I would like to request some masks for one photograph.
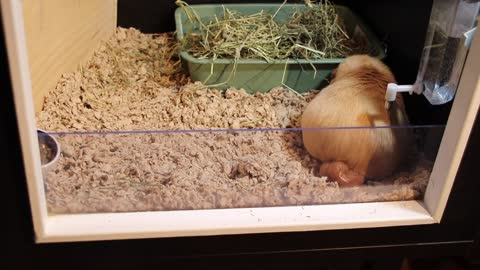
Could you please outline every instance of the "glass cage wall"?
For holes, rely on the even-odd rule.
[[[275,77],[276,85],[265,91],[256,91],[244,85],[210,85],[191,78],[193,70],[182,56],[178,39],[172,33],[145,33],[138,29],[119,26],[109,39],[99,44],[91,58],[72,72],[63,74],[55,88],[49,90],[41,107],[36,113],[42,167],[49,214],[204,209],[351,203],[422,199],[425,191],[445,126],[437,123],[417,124],[408,106],[411,121],[395,121],[397,110],[384,108],[383,96],[375,101],[378,106],[372,111],[359,112],[358,108],[373,101],[360,93],[324,103],[320,107],[308,106],[326,89],[342,81],[330,81],[342,59],[335,63],[324,59],[315,65],[307,62],[300,65],[300,74],[309,74],[300,80],[311,81],[311,75],[324,76],[316,86],[301,91],[284,83],[284,78],[298,71],[287,69],[299,63],[282,64],[263,75]],[[347,35],[354,37],[378,40],[363,22],[348,27]],[[315,127],[301,122],[309,107],[316,119],[328,119]],[[213,78],[221,72],[215,65],[208,65]],[[240,58],[237,72],[258,68],[250,66],[243,69]],[[355,120],[331,122],[334,118]],[[344,108],[340,113],[334,108]]]
[[[329,179],[320,168],[322,163],[309,155],[302,143],[302,130],[291,130],[185,131],[52,133],[39,135],[41,145],[48,145],[52,136],[60,145],[60,154],[54,165],[44,168],[44,178],[49,212],[57,214],[76,213],[229,208],[304,205],[408,200],[421,199],[427,186],[438,144],[429,144],[440,139],[443,126],[420,127],[340,128],[315,130],[320,137],[324,134],[352,139],[365,132],[389,132],[393,130],[413,133],[417,140],[409,145],[401,146],[408,148],[408,152],[399,167],[386,176],[375,179],[366,179],[362,185],[346,186],[336,181],[335,174]],[[376,160],[368,168],[373,171],[387,168],[394,161]],[[363,151],[364,146],[350,149],[352,156],[357,151]]]

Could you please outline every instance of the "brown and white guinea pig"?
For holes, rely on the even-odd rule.
[[[401,94],[397,95],[396,103],[389,110],[385,110],[385,94],[388,83],[395,83],[394,76],[387,66],[377,59],[366,55],[355,55],[346,58],[337,68],[330,84],[321,91],[307,106],[301,117],[301,128],[397,126],[409,124]],[[413,143],[413,135],[409,128],[371,128],[333,129],[302,129],[303,143],[309,154],[322,162],[319,175],[326,176],[331,180],[337,181],[340,186],[345,187],[362,185],[366,179],[378,179],[393,174],[400,164],[405,161]]]

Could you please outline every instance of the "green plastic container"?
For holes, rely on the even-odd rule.
[[[237,63],[236,75],[229,79],[233,68],[233,59],[209,59],[197,59],[185,51],[181,51],[180,55],[190,74],[193,81],[200,81],[210,85],[228,82],[215,88],[225,89],[229,87],[242,88],[250,93],[259,92],[266,92],[277,86],[281,86],[286,63],[288,62],[284,83],[289,87],[300,93],[319,88],[323,86],[331,73],[345,58],[324,59],[320,60],[293,59],[279,60],[268,62],[262,59],[240,59]],[[254,14],[262,11],[273,14],[278,10],[280,4],[214,4],[209,5],[191,5],[203,22],[213,21],[214,15],[222,15],[224,7],[232,10],[236,10],[244,14]],[[369,43],[371,56],[381,59],[385,58],[385,53],[379,41],[363,22],[349,9],[343,6],[336,6],[339,16],[344,20],[348,36],[359,35],[364,35]],[[175,12],[175,20],[178,41],[184,37],[184,29],[190,29],[195,26],[191,24],[182,8],[177,8]],[[275,18],[279,22],[288,20],[294,12],[305,8],[304,4],[285,4]],[[315,71],[311,66],[312,63],[317,71],[314,78]],[[213,65],[213,75],[211,75],[211,69],[212,61]],[[209,77],[208,81],[204,81]]]

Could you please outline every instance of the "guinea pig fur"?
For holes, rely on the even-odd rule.
[[[326,176],[343,187],[362,185],[366,179],[377,179],[391,175],[406,158],[413,143],[413,136],[409,128],[379,128],[307,129],[311,128],[334,127],[374,127],[408,125],[408,119],[405,112],[402,96],[398,93],[396,103],[389,110],[385,110],[385,93],[388,83],[395,83],[394,76],[387,66],[377,59],[366,55],[354,55],[346,58],[338,67],[330,84],[322,90],[307,106],[301,117],[302,136],[304,145],[309,154],[322,162],[320,169],[320,175]]]

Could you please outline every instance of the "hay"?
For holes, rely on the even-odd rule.
[[[276,60],[295,59],[307,59],[314,72],[315,79],[317,70],[312,60],[337,58],[344,58],[350,55],[368,53],[369,49],[368,41],[358,37],[350,38],[344,24],[335,7],[327,0],[322,0],[318,2],[310,0],[305,0],[305,9],[299,9],[293,14],[291,19],[284,22],[275,21],[278,12],[283,8],[287,1],[285,0],[273,14],[262,11],[258,13],[246,15],[224,7],[222,15],[209,22],[204,22],[192,7],[184,1],[176,0],[176,4],[183,9],[191,25],[184,29],[185,35],[181,40],[180,49],[187,52],[197,59],[211,59],[211,73],[202,83],[209,87],[219,87],[229,83],[236,74],[239,59],[262,59],[268,62],[272,62]],[[212,84],[207,84],[213,74],[214,64],[217,59],[233,59],[233,67],[227,79],[223,82]],[[297,92],[285,84],[284,80],[288,63],[286,61],[282,81],[278,83],[291,91]]]
[[[273,15],[262,11],[255,14],[245,15],[233,10],[226,8],[219,19],[216,15],[214,20],[206,23],[202,21],[193,8],[183,1],[177,0],[176,4],[182,8],[190,21],[197,29],[192,28],[186,31],[181,48],[197,58],[202,59],[216,59],[220,58],[235,59],[263,59],[267,61],[282,59],[324,59],[345,57],[355,53],[355,44],[350,40],[344,25],[335,8],[328,0],[318,2],[306,1],[306,9],[295,12],[290,20],[283,22],[276,22],[275,17],[287,1],[285,1]]]

